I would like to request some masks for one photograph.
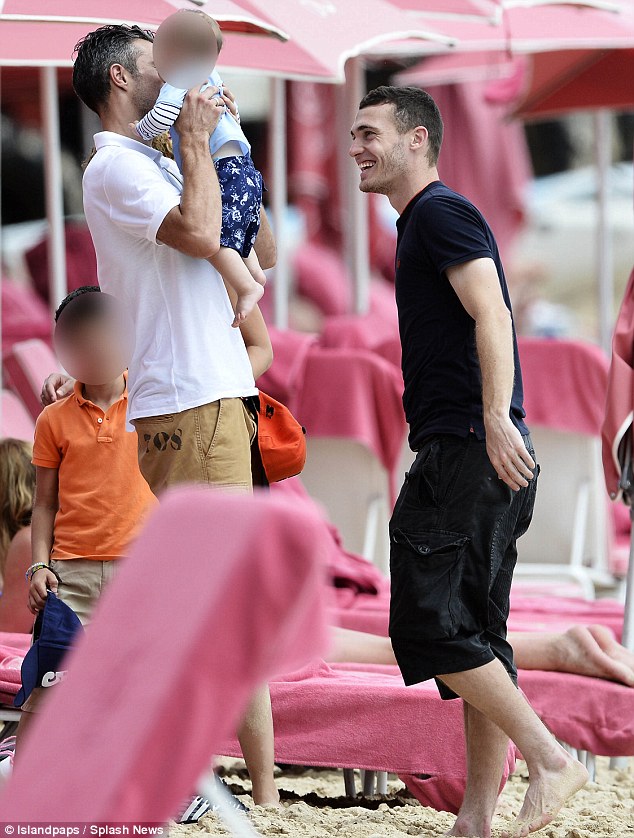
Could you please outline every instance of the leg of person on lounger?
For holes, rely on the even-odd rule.
[[[510,632],[508,638],[513,650],[518,668],[528,670],[542,670],[584,675],[612,680],[634,688],[634,654],[618,643],[610,629],[600,625],[574,626],[562,633]],[[397,665],[389,638],[338,627],[331,627],[332,644],[326,660],[330,662],[352,662]]]

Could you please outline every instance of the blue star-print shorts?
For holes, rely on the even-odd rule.
[[[221,190],[222,206],[222,225],[220,245],[236,250],[243,258],[248,256],[255,242],[260,226],[260,209],[262,200],[263,180],[261,173],[256,169],[249,155],[220,158],[214,161]]]

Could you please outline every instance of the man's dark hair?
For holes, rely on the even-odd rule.
[[[396,126],[399,133],[405,133],[419,126],[424,126],[428,130],[429,144],[428,162],[431,166],[435,166],[438,160],[443,138],[443,122],[438,108],[432,97],[425,91],[419,88],[411,86],[402,87],[388,86],[380,86],[367,93],[360,103],[359,109],[385,104],[394,104],[394,114]]]
[[[110,93],[110,69],[113,64],[121,64],[133,77],[138,75],[137,62],[139,51],[134,41],[140,40],[153,41],[153,33],[136,26],[119,24],[103,26],[86,35],[75,47],[76,56],[73,71],[73,86],[76,93],[86,106],[98,114],[107,103]]]
[[[55,313],[54,319],[57,325],[62,314],[66,312],[63,319],[63,328],[66,330],[86,321],[103,312],[103,303],[98,286],[82,286],[71,292],[60,304]]]

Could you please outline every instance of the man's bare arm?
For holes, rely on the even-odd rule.
[[[503,299],[495,264],[490,258],[480,258],[447,269],[449,280],[465,309],[475,322],[476,343],[481,372],[484,420],[488,455],[499,477],[515,491],[528,485],[528,480],[532,479],[535,465],[525,446],[520,433],[512,422],[509,415],[515,374],[511,315]]]
[[[261,208],[261,219],[260,228],[255,243],[254,248],[259,262],[262,269],[268,269],[275,266],[277,259],[277,252],[276,245],[272,230],[266,213],[263,206]]]
[[[220,233],[222,220],[220,190],[215,169],[209,147],[209,138],[224,110],[224,101],[213,96],[218,89],[211,87],[201,92],[189,91],[174,127],[179,132],[182,163],[183,191],[180,203],[167,214],[157,233],[157,240],[195,258],[208,258],[218,252],[220,245]]]

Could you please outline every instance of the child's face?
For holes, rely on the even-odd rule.
[[[212,22],[204,15],[188,11],[181,11],[169,16],[158,29],[154,40],[153,53],[155,65],[162,79],[179,88],[184,87],[188,89],[205,81],[213,71],[218,57],[218,45]]]
[[[71,376],[84,384],[95,386],[104,385],[116,381],[128,366],[132,348],[132,324],[119,317],[115,317],[111,312],[99,314],[66,330],[56,329],[54,340],[56,352],[63,366]]]

